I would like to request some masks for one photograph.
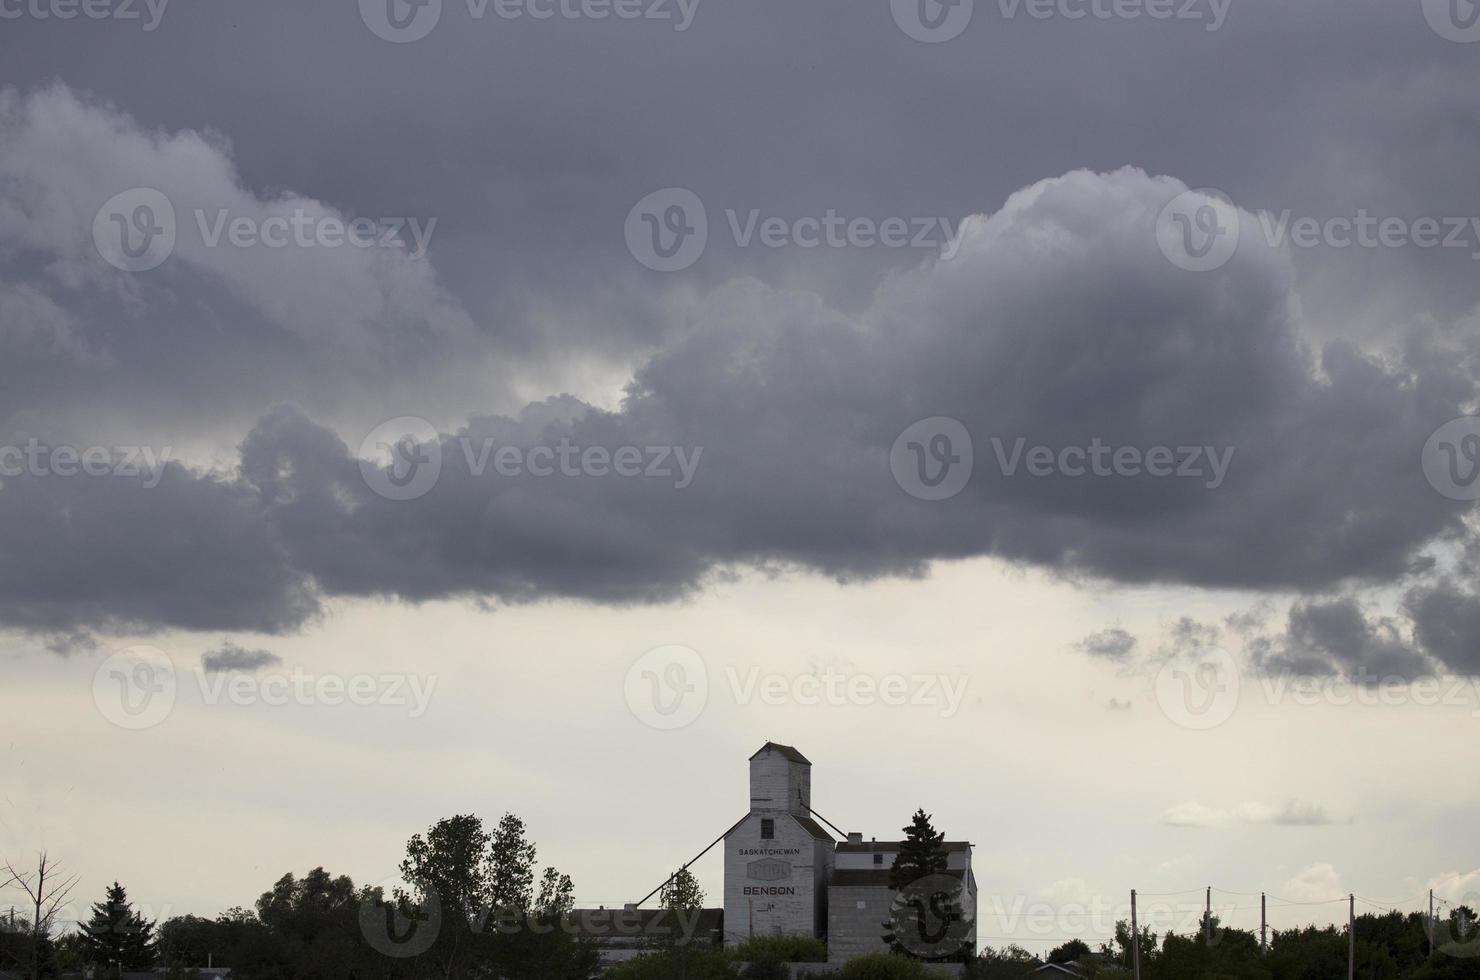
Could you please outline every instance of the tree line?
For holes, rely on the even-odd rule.
[[[1350,942],[1346,928],[1313,926],[1271,931],[1267,948],[1262,950],[1258,933],[1224,926],[1217,916],[1204,914],[1196,935],[1179,935],[1169,931],[1162,937],[1143,926],[1137,939],[1142,980],[1347,980]],[[1355,976],[1360,980],[1480,980],[1480,937],[1472,910],[1461,905],[1433,925],[1433,953],[1428,918],[1424,913],[1366,913],[1355,917]],[[1130,978],[1135,952],[1128,923],[1117,922],[1115,940],[1093,949],[1081,940],[1072,940],[1051,951],[1042,961],[1017,946],[982,950],[972,975],[981,980],[1018,980],[1030,977],[1041,963],[1072,964],[1084,978]]]
[[[5,864],[0,882],[24,900],[0,919],[0,969],[26,980],[48,980],[86,971],[97,980],[152,968],[171,980],[194,980],[200,966],[226,967],[245,980],[587,980],[603,972],[593,938],[573,920],[573,883],[554,867],[540,867],[524,821],[509,813],[490,827],[475,815],[449,816],[409,839],[398,871],[407,888],[362,885],[318,867],[302,875],[284,874],[248,909],[236,906],[212,919],[185,914],[154,923],[135,910],[123,884],[110,884],[76,931],[62,932],[58,920],[78,881],[44,853],[33,870]],[[1273,930],[1266,949],[1254,932],[1235,929],[1206,914],[1196,935],[1133,933],[1126,922],[1118,922],[1114,941],[1094,947],[1076,938],[1040,959],[1017,946],[972,950],[964,940],[973,925],[958,884],[950,882],[944,840],[922,809],[913,816],[889,876],[900,913],[881,925],[881,939],[891,952],[856,958],[835,972],[809,974],[817,980],[927,980],[927,961],[958,962],[966,980],[1028,980],[1046,963],[1063,965],[1085,978],[1128,980],[1138,951],[1142,980],[1346,980],[1349,936],[1336,926]],[[1355,976],[1361,980],[1480,980],[1480,935],[1473,910],[1461,905],[1432,925],[1422,913],[1362,914],[1355,923]],[[606,980],[787,980],[787,963],[827,961],[826,943],[810,937],[759,937],[724,949],[687,932],[666,930],[639,938],[640,955],[607,971]],[[686,867],[673,874],[661,890],[659,905],[679,920],[704,906],[705,895]]]
[[[214,918],[184,915],[153,922],[136,912],[123,884],[112,883],[76,931],[61,933],[59,917],[77,880],[60,878],[55,863],[43,855],[37,872],[19,872],[7,865],[8,885],[26,895],[28,906],[0,917],[0,968],[26,980],[48,980],[87,970],[97,980],[143,970],[161,970],[169,980],[187,980],[209,964],[250,980],[466,980],[473,978],[539,977],[551,980],[586,980],[598,973],[596,952],[566,920],[573,907],[572,879],[552,867],[538,867],[535,848],[521,819],[509,813],[489,828],[474,814],[446,818],[408,840],[399,875],[410,888],[362,885],[318,867],[301,876],[285,873],[248,909],[236,907]]]

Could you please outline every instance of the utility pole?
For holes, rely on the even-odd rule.
[[[1349,898],[1349,959],[1348,980],[1355,980],[1355,898],[1353,893]]]
[[[1136,889],[1131,890],[1131,943],[1133,970],[1133,980],[1140,980],[1141,975],[1140,966],[1139,939],[1140,939],[1137,914],[1137,896]]]
[[[1212,943],[1211,930],[1211,887],[1208,887],[1206,893],[1205,918],[1204,922],[1205,946],[1211,947]]]
[[[1261,907],[1260,948],[1261,957],[1267,953],[1267,914],[1266,895],[1261,892]]]
[[[1431,958],[1434,954],[1436,925],[1434,911],[1434,892],[1430,888],[1429,893],[1428,931],[1429,947],[1429,954]]]

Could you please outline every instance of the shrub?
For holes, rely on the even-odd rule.
[[[740,980],[792,980],[791,970],[786,961],[772,956],[759,956],[749,961],[740,971]]]
[[[737,962],[755,962],[766,960],[794,963],[799,962],[819,963],[827,961],[827,945],[823,940],[808,936],[792,935],[757,936],[730,949],[730,957]]]
[[[852,959],[845,964],[841,973],[843,980],[933,980],[932,975],[921,962],[896,954],[882,953],[862,956]]]
[[[646,954],[614,966],[604,974],[607,980],[733,980],[735,975],[728,959],[718,950],[685,947],[680,949]]]

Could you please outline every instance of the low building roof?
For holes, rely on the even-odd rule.
[[[816,821],[809,817],[804,817],[793,814],[791,815],[815,840],[836,843],[836,838],[828,832]]]
[[[840,852],[857,853],[867,853],[875,851],[898,851],[905,842],[901,841],[876,841],[860,843],[840,842],[835,849]],[[956,852],[969,850],[973,845],[968,842],[942,842],[941,847],[948,852]]]
[[[623,909],[574,909],[565,918],[578,936],[599,941],[632,941],[688,934],[686,938],[697,941],[707,941],[723,929],[723,909],[716,908],[692,910],[683,914],[682,918],[663,908]]]

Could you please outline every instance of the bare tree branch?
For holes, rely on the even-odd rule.
[[[26,976],[31,980],[39,979],[41,966],[40,957],[43,938],[49,934],[58,914],[79,880],[79,876],[64,877],[59,863],[51,860],[45,851],[38,854],[36,871],[19,872],[9,860],[4,861],[4,874],[10,876],[0,888],[18,888],[26,897],[32,913],[30,925],[30,962],[21,966],[29,968]]]

